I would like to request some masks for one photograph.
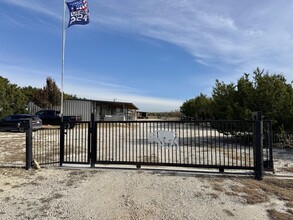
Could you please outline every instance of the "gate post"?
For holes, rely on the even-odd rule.
[[[90,153],[91,167],[94,168],[97,160],[97,131],[95,119],[95,115],[93,112],[91,115],[91,121],[90,126],[91,126],[90,130],[91,134],[91,142],[90,140],[91,145],[90,147],[91,151]]]
[[[59,162],[60,168],[63,165],[64,161],[64,146],[65,140],[64,142],[65,138],[65,125],[63,121],[60,124],[60,150],[59,154],[60,152],[60,157]]]
[[[269,143],[268,141],[269,149],[269,165],[270,169],[274,172],[273,154],[273,134],[272,121],[269,121]]]
[[[25,121],[26,140],[26,168],[27,170],[31,169],[32,165],[32,120],[31,118]]]
[[[255,175],[255,179],[260,180],[264,179],[263,178],[263,126],[262,113],[260,112],[257,112],[253,113],[255,127],[254,125],[254,155]]]

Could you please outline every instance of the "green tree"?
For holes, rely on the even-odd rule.
[[[292,104],[293,100],[292,94],[293,90],[291,84],[287,84],[285,77],[281,74],[269,74],[267,71],[266,73],[258,68],[254,72],[253,82],[254,84],[254,104],[252,108],[253,111],[261,111],[267,120],[268,119],[273,120],[275,124],[279,127],[284,127],[288,129],[293,129],[293,125],[292,120],[293,114],[292,110],[293,106]]]
[[[9,114],[22,113],[26,113],[26,107],[27,100],[26,96],[22,93],[21,88],[14,84],[11,84],[8,79],[4,78],[0,76],[0,117],[2,117]]]
[[[185,115],[191,117],[204,118],[200,116],[215,118],[213,119],[234,120],[251,120],[252,112],[261,111],[265,119],[274,121],[273,122],[274,129],[278,129],[293,130],[293,91],[292,84],[287,84],[285,77],[281,74],[271,74],[267,71],[256,68],[251,75],[246,73],[235,83],[226,84],[225,82],[217,80],[213,88],[212,97],[211,99],[201,94],[201,95],[193,99],[187,100],[181,107],[181,112]]]
[[[293,129],[293,125],[292,121],[293,115],[293,96],[292,85],[286,83],[286,80],[282,74],[270,74],[258,68],[253,72],[251,81],[249,78],[249,74],[245,74],[239,79],[235,85],[233,83],[227,84],[223,82],[216,81],[216,84],[213,90],[213,101],[214,117],[217,119],[234,119],[247,120],[251,119],[251,113],[255,111],[261,111],[263,114],[265,119],[273,120],[275,129],[283,127],[287,129]]]
[[[28,87],[22,87],[21,89],[23,93],[27,98],[28,101],[33,101],[33,98],[39,89],[31,86],[26,86]]]
[[[53,79],[50,77],[49,76],[46,80],[46,85],[42,88],[44,89],[38,89],[34,92],[33,99],[36,105],[40,106],[42,108],[50,109],[56,106],[60,105],[61,97],[61,92],[60,90]]]
[[[199,119],[207,119],[212,117],[212,113],[211,106],[212,100],[205,95],[201,93],[200,94],[200,95],[183,103],[183,104],[180,108],[180,110],[185,116],[194,118]]]

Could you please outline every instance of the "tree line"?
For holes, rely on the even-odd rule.
[[[288,84],[283,74],[271,74],[263,69],[258,68],[251,74],[244,73],[243,76],[238,79],[236,83],[226,83],[222,81],[216,80],[215,85],[212,91],[212,96],[210,97],[202,93],[196,97],[188,100],[184,102],[180,109],[187,119],[204,119],[227,120],[251,120],[252,116],[252,112],[261,111],[265,120],[272,120],[274,129],[279,130],[288,130],[293,131],[293,93],[292,82]]]
[[[10,83],[9,79],[0,76],[0,118],[6,115],[12,114],[23,113],[27,113],[27,105],[30,100],[42,108],[49,109],[60,105],[61,99],[61,92],[56,83],[51,77],[47,77],[45,86],[42,88],[38,88],[29,86],[25,87],[20,87],[15,84]],[[64,94],[64,99],[75,99],[78,98],[74,95]]]

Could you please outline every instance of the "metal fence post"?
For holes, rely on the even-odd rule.
[[[60,154],[59,165],[62,166],[64,162],[64,146],[65,140],[64,142],[65,138],[65,126],[64,122],[61,122],[60,127]]]
[[[272,121],[269,121],[269,144],[268,142],[269,146],[269,162],[270,160],[269,165],[271,170],[274,171],[273,155],[273,134]]]
[[[262,180],[263,176],[263,126],[262,113],[260,112],[254,112],[253,115],[255,123],[254,130],[254,151],[255,157],[254,155],[255,162],[254,160],[255,168],[255,179],[260,180]]]
[[[28,119],[28,121],[27,119],[25,123],[26,137],[26,168],[27,170],[31,169],[32,165],[32,119]]]
[[[91,162],[91,167],[94,168],[97,160],[97,131],[95,119],[95,115],[93,112],[91,115],[90,131],[91,133],[90,150],[91,148],[90,158]]]

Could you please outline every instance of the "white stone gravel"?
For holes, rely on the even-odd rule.
[[[201,175],[167,171],[163,172],[152,171],[120,170],[108,169],[104,170],[94,169],[60,169],[53,168],[27,171],[23,169],[6,169],[0,169],[0,219],[124,219],[134,220],[143,219],[238,219],[269,219],[266,209],[271,204],[264,204],[250,205],[246,204],[243,198],[236,196],[227,196],[224,192],[214,191],[212,184],[219,181],[219,177],[215,177],[208,175]],[[226,186],[231,185],[231,178],[220,178],[220,183]],[[252,177],[239,177],[243,179]]]

